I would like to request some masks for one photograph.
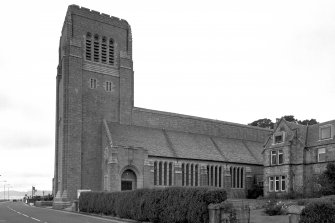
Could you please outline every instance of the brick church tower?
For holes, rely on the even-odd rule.
[[[101,156],[102,152],[101,140],[102,134],[102,120],[124,124],[130,124],[133,105],[133,76],[132,53],[132,39],[130,26],[126,21],[82,7],[71,5],[68,9],[62,30],[59,45],[59,64],[57,70],[57,93],[56,116],[56,138],[54,183],[55,204],[66,206],[77,197],[77,190],[88,188],[92,190],[102,190]]]

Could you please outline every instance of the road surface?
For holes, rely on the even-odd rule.
[[[55,210],[48,208],[44,208],[34,207],[27,205],[22,202],[0,202],[0,223],[122,223],[122,221],[113,220],[96,217],[69,212]]]

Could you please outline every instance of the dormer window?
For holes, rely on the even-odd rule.
[[[279,133],[275,133],[274,136],[273,140],[273,144],[279,144],[284,142],[284,132],[277,132]]]
[[[320,140],[329,139],[331,138],[331,125],[324,125],[326,126],[321,126],[320,129],[319,133],[320,139]]]
[[[275,144],[282,143],[283,141],[283,135],[279,135],[275,136]]]

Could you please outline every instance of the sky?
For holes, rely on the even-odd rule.
[[[177,1],[133,0],[41,1],[35,0],[27,1],[3,1],[0,16],[1,33],[0,38],[0,75],[1,79],[0,98],[0,176],[0,192],[4,183],[9,184],[11,190],[31,190],[31,186],[35,186],[37,190],[51,190],[54,166],[56,83],[56,70],[58,63],[58,43],[68,4],[75,4],[127,20],[132,27],[135,86],[135,106],[140,107],[244,124],[263,118],[275,119],[287,115],[293,115],[300,120],[313,118],[321,122],[335,119],[334,107],[335,87],[335,1],[304,1],[234,0],[209,0],[205,1],[189,0]]]

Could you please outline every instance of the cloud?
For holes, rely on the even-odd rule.
[[[14,135],[2,137],[0,135],[0,144],[2,148],[9,149],[34,149],[44,147],[53,147],[53,144],[54,140],[49,138],[42,137],[29,135],[21,135],[17,134],[19,135]]]
[[[12,106],[10,101],[8,97],[3,94],[0,94],[0,111],[2,111],[7,109],[11,107]]]

